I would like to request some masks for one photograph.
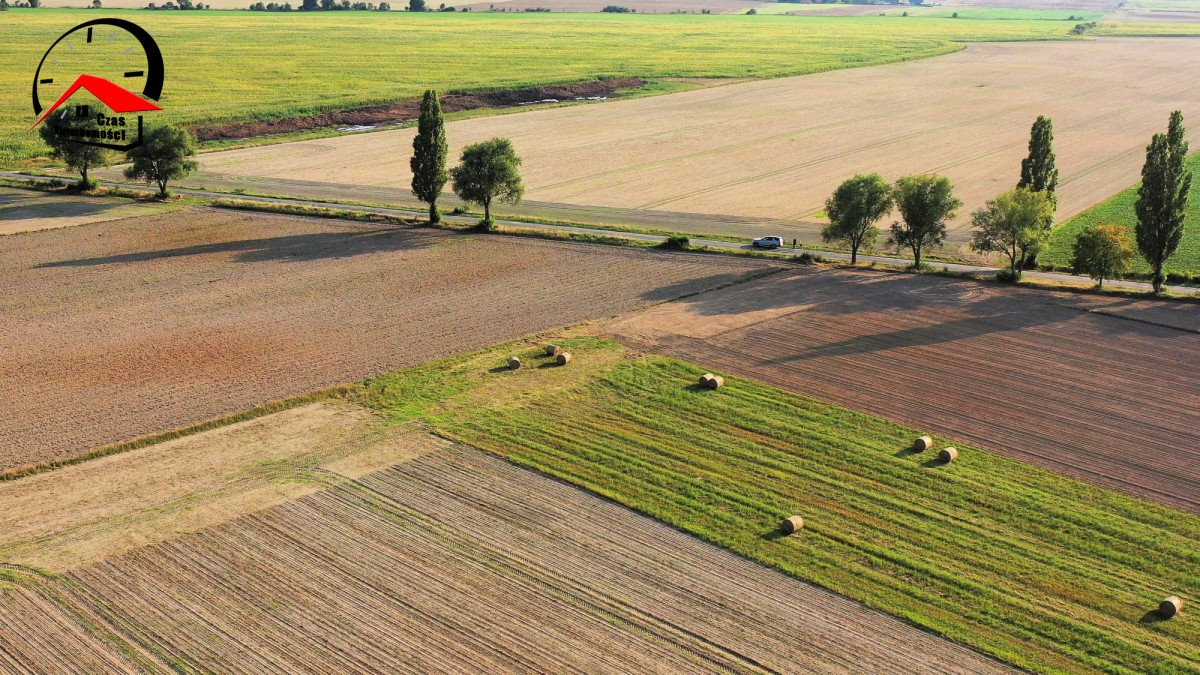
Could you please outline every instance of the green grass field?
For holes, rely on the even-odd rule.
[[[558,341],[576,356],[568,368],[548,367],[531,345],[507,346],[372,379],[357,396],[399,421],[422,419],[440,433],[581,486],[751,558],[853,598],[1025,668],[1050,672],[1179,672],[1200,670],[1200,623],[1188,615],[1166,622],[1147,615],[1168,592],[1195,599],[1200,593],[1200,518],[1117,494],[963,445],[959,461],[947,467],[930,462],[931,455],[906,452],[917,431],[745,380],[728,378],[720,391],[700,391],[693,385],[702,369],[666,358],[633,356],[612,342],[582,335]],[[799,536],[781,537],[775,530],[782,517],[802,513],[807,526]],[[499,369],[508,353],[517,353],[526,365],[516,372]]]
[[[1055,228],[1051,235],[1048,250],[1039,256],[1039,263],[1060,268],[1070,268],[1074,243],[1082,231],[1093,225],[1120,224],[1128,229],[1131,243],[1136,251],[1136,238],[1134,232],[1137,221],[1135,207],[1137,196],[1137,185],[1093,207]],[[1167,272],[1200,277],[1200,153],[1195,153],[1189,159],[1189,165],[1193,173],[1193,182],[1190,193],[1183,238],[1176,253],[1166,265]],[[1139,254],[1134,265],[1134,273],[1145,274],[1153,271]]]
[[[556,14],[425,14],[362,12],[272,14],[227,11],[189,12],[103,11],[52,9],[13,9],[4,14],[4,38],[0,43],[0,166],[39,155],[44,147],[28,129],[33,120],[29,91],[38,60],[55,38],[76,24],[102,16],[118,16],[135,21],[152,33],[163,50],[167,74],[161,118],[189,122],[280,118],[415,97],[425,90],[501,88],[625,75],[648,77],[776,77],[919,58],[955,51],[963,41],[1064,38],[1070,27],[1065,22],[940,19],[913,21],[889,17],[832,17]]]

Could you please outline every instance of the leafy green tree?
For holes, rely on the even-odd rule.
[[[1138,249],[1153,269],[1152,281],[1154,293],[1160,293],[1165,280],[1163,268],[1168,259],[1175,253],[1182,238],[1184,219],[1192,176],[1185,166],[1188,144],[1184,137],[1185,130],[1181,111],[1175,111],[1171,115],[1167,134],[1155,134],[1147,150],[1147,157],[1142,172],[1142,183],[1138,190],[1138,197],[1135,207],[1138,220],[1136,235]]]
[[[423,96],[416,135],[413,141],[413,155],[410,161],[410,166],[413,177],[411,185],[414,196],[429,205],[429,218],[431,225],[441,221],[441,216],[436,204],[438,198],[449,177],[447,166],[448,147],[442,112],[436,91],[428,90]]]
[[[183,177],[195,171],[199,166],[192,158],[196,153],[196,140],[185,128],[173,125],[166,125],[151,129],[145,136],[141,144],[128,152],[128,158],[131,164],[124,172],[125,178],[158,184],[161,199],[168,196],[167,187],[169,181]]]
[[[482,205],[486,211],[481,225],[486,229],[490,229],[493,223],[490,210],[492,202],[518,203],[523,195],[524,190],[519,171],[520,159],[516,154],[510,141],[505,138],[494,138],[487,141],[467,146],[463,151],[459,166],[451,170],[454,192],[465,201]]]
[[[100,129],[95,118],[91,116],[76,118],[67,111],[57,111],[44,120],[39,127],[39,135],[50,148],[53,156],[63,160],[68,167],[80,173],[81,179],[77,186],[81,189],[88,189],[95,186],[88,176],[90,168],[103,166],[108,163],[110,155],[105,149],[96,146],[78,142],[70,139],[85,137],[94,133],[98,134]]]
[[[1072,266],[1074,274],[1085,274],[1098,282],[1098,286],[1102,288],[1105,278],[1112,279],[1128,272],[1135,254],[1124,228],[1119,225],[1090,226],[1081,233],[1074,244]]]
[[[859,174],[842,183],[826,201],[825,207],[830,223],[821,231],[824,242],[842,242],[850,246],[852,253],[852,264],[856,263],[860,247],[873,245],[880,231],[874,226],[877,221],[892,210],[892,187],[878,174]]]
[[[426,0],[409,0],[407,8],[407,11],[414,12],[422,12],[426,11]]]
[[[952,184],[947,178],[928,174],[901,177],[893,187],[893,200],[903,220],[892,225],[889,243],[899,246],[906,246],[913,252],[915,268],[922,267],[922,253],[927,248],[937,246],[945,241],[947,234],[946,221],[953,218],[962,201],[953,196]]]
[[[1032,126],[1028,155],[1021,163],[1021,175],[1017,187],[1047,193],[1053,205],[1057,205],[1055,193],[1059,175],[1056,165],[1055,154],[1053,150],[1053,128],[1051,119],[1040,115]]]
[[[1047,192],[1017,188],[1003,193],[972,214],[972,222],[975,229],[970,247],[977,252],[1001,252],[1009,259],[1008,280],[1017,281],[1021,275],[1021,264],[1029,251],[1041,245],[1049,237],[1055,209]]]
[[[1046,192],[1053,207],[1057,205],[1056,189],[1059,177],[1053,147],[1053,128],[1051,119],[1040,115],[1032,125],[1028,156],[1021,162],[1021,176],[1016,187]],[[1040,242],[1025,250],[1019,265],[1019,269],[1028,269],[1034,266],[1041,247]]]

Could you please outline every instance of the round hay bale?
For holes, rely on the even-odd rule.
[[[559,352],[556,357],[556,361],[557,365],[561,366],[565,366],[571,361],[572,357],[571,353],[563,352]]]
[[[720,376],[712,375],[707,382],[705,386],[710,390],[714,390],[719,388],[723,385],[724,379]]]
[[[958,456],[958,452],[956,448],[952,447],[947,447],[940,451],[938,458],[940,462],[947,464],[956,460]]]
[[[699,384],[707,389],[709,385],[709,380],[716,376],[710,373],[706,373],[699,377]]]
[[[514,370],[521,368],[521,363],[520,359],[514,356],[510,356],[507,361],[508,367],[509,369]]]
[[[545,354],[548,356],[558,356],[562,351],[561,347],[554,345],[547,345],[545,348]]]
[[[1182,608],[1183,604],[1181,599],[1177,596],[1169,596],[1160,603],[1158,613],[1165,618],[1170,618],[1176,615]]]
[[[802,517],[798,515],[793,515],[784,520],[781,526],[781,531],[785,534],[792,534],[804,528],[804,522]]]
[[[918,437],[913,443],[912,450],[919,453],[929,449],[933,447],[933,441],[931,437],[926,435]]]

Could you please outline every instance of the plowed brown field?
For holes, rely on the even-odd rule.
[[[612,322],[610,330],[629,343],[749,377],[1017,457],[1092,482],[1200,513],[1200,348],[1200,314],[1193,305],[1087,298],[933,277],[842,270],[777,275],[652,308]]]
[[[42,583],[40,593],[55,592],[61,605],[94,617],[95,625],[120,638],[125,653],[147,653],[159,666],[222,672],[652,672],[768,671],[843,672],[867,668],[874,672],[1002,672],[1005,668],[975,653],[845,599],[736,556],[610,502],[472,450],[444,443],[441,449],[364,478],[173,541],[160,543],[67,573],[65,580]],[[23,644],[13,661],[35,669],[68,669],[73,655],[48,643]],[[40,600],[28,592],[0,593],[0,616],[9,616]]]
[[[260,404],[579,321],[608,316],[726,283],[767,267],[755,261],[428,230],[352,224],[336,221],[201,209],[0,239],[0,275],[6,286],[0,305],[0,470],[66,458],[95,447],[245,409]]]

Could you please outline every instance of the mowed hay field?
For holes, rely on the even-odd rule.
[[[839,671],[867,666],[876,672],[1004,672],[1008,669],[970,650],[701,541],[600,498],[474,450],[429,437],[411,439],[420,449],[395,465],[205,529],[64,570],[52,580],[25,574],[0,583],[0,669],[195,670],[205,672],[440,672],[619,671],[692,672]]]
[[[798,225],[783,234],[811,242],[818,235],[824,201],[839,183],[857,172],[880,172],[890,180],[909,173],[932,172],[948,175],[965,204],[952,228],[952,247],[969,238],[969,212],[1017,182],[1032,123],[1040,113],[1054,118],[1059,181],[1059,218],[1070,217],[1138,181],[1150,135],[1165,129],[1170,110],[1182,109],[1188,119],[1200,120],[1200,88],[1192,74],[1200,69],[1200,42],[1187,39],[1107,39],[1027,44],[973,44],[959,53],[928,60],[718,87],[663,96],[460,121],[447,125],[454,156],[464,144],[502,135],[512,139],[520,156],[529,200],[645,210],[787,219]],[[391,187],[404,199],[410,180],[407,163],[413,130],[400,130],[228,151],[203,156],[199,184],[207,177],[244,179],[246,188],[259,191],[273,179]],[[1200,145],[1200,124],[1191,124],[1191,142]],[[740,234],[763,234],[754,227]]]
[[[1200,363],[1200,315],[1193,306],[1026,291],[946,278],[845,270],[791,272],[650,309],[613,322],[611,332],[635,344],[961,440],[1096,483],[1200,513],[1200,385],[1189,365]]]
[[[572,322],[608,316],[736,280],[768,266],[758,261],[618,249],[611,247],[214,210],[199,209],[0,239],[0,273],[7,286],[0,308],[0,471],[67,458],[99,446],[221,415]]]
[[[439,433],[581,486],[722,546],[1024,667],[1045,672],[1187,672],[1200,668],[1200,624],[1187,617],[1159,622],[1151,612],[1168,592],[1192,599],[1200,592],[1200,517],[1096,487],[939,436],[937,448],[954,443],[962,452],[951,466],[908,450],[919,431],[726,374],[724,387],[712,392],[695,384],[712,363],[699,366],[633,352],[613,342],[579,333],[547,336],[575,356],[569,366],[492,370],[512,353],[534,366],[548,362],[537,344],[526,341],[373,379],[360,398],[395,422],[422,420]],[[804,517],[805,528],[793,536],[781,536],[779,522],[795,513]]]
[[[104,15],[130,19],[152,34],[163,52],[167,76],[158,119],[191,123],[277,119],[420,97],[425,89],[451,90],[504,89],[531,85],[589,80],[602,76],[673,77],[775,77],[918,58],[957,50],[964,40],[1047,39],[1065,37],[1070,28],[1065,22],[932,20],[911,23],[896,19],[576,14],[349,12],[160,12],[105,9]],[[46,148],[28,128],[35,121],[28,96],[36,65],[51,43],[75,25],[98,17],[93,10],[41,9],[6,12],[0,51],[0,165],[46,154]]]

